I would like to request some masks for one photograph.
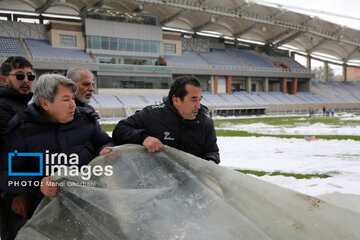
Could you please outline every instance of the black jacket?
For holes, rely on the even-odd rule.
[[[184,120],[167,98],[164,98],[164,103],[162,104],[149,106],[131,116],[124,120],[121,120],[114,129],[112,137],[116,144],[124,144],[129,143],[142,144],[144,140],[148,135],[159,139],[164,144],[192,154],[201,158],[208,160],[212,160],[218,163],[220,162],[219,153],[215,131],[212,119],[205,114],[207,110],[205,106],[202,106],[197,115],[196,120]]]
[[[83,102],[75,98],[76,107],[79,109],[91,110],[87,112],[91,112],[92,111],[94,116],[96,119],[100,119],[99,115],[97,114],[95,109],[89,104]]]
[[[79,166],[85,165],[98,155],[101,150],[106,146],[114,146],[112,140],[107,133],[102,130],[99,124],[93,116],[91,111],[86,111],[82,109],[76,109],[73,121],[65,124],[51,122],[47,120],[42,116],[40,108],[32,104],[24,112],[16,115],[10,122],[10,133],[8,141],[1,155],[0,164],[1,168],[0,175],[0,190],[12,194],[19,194],[23,195],[28,194],[34,191],[39,191],[39,189],[34,189],[28,186],[24,187],[12,187],[7,184],[9,180],[18,181],[32,181],[37,180],[32,176],[8,176],[8,153],[16,151],[20,152],[33,153],[42,153],[46,156],[46,150],[49,150],[49,154],[58,153],[64,153],[68,156],[75,152],[79,157]],[[31,168],[35,168],[37,166],[26,164],[22,162],[12,166],[13,169],[17,169],[17,172],[24,171]]]
[[[0,85],[0,153],[3,148],[7,140],[8,136],[8,129],[9,129],[8,125],[12,117],[14,117],[16,113],[24,111],[32,97],[32,92],[26,95],[18,93],[16,90]]]

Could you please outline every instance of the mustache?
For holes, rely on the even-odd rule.
[[[30,85],[26,83],[23,84],[19,87],[25,87],[30,88]]]

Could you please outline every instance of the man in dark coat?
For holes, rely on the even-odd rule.
[[[112,141],[108,134],[102,130],[99,124],[92,114],[86,111],[76,109],[75,100],[76,84],[69,79],[63,76],[55,74],[45,74],[39,78],[34,87],[34,92],[33,103],[22,113],[15,116],[10,123],[10,133],[8,141],[1,156],[1,166],[6,166],[0,173],[0,189],[9,194],[26,195],[33,195],[35,199],[32,203],[31,210],[23,209],[15,209],[19,215],[26,213],[28,217],[40,201],[43,196],[53,196],[57,193],[57,188],[44,171],[44,175],[38,177],[34,176],[9,176],[8,171],[11,167],[12,172],[33,172],[39,169],[39,161],[18,157],[18,160],[12,162],[10,167],[7,163],[9,153],[41,153],[45,155],[56,156],[62,154],[68,157],[75,153],[79,160],[74,164],[69,162],[61,164],[80,167],[89,163],[95,157],[110,152],[113,145]],[[15,186],[10,183],[17,182],[26,182],[26,185]],[[45,156],[43,166],[45,169]],[[55,165],[50,162],[50,166]]]
[[[15,114],[24,111],[32,97],[32,83],[35,78],[32,72],[32,65],[26,58],[19,56],[13,56],[4,61],[1,67],[2,71],[0,89],[0,153],[8,139],[9,122]],[[13,210],[28,205],[28,199],[20,196],[5,195],[7,194],[1,192],[0,201],[0,223],[1,239],[13,239],[17,231],[26,220],[23,215],[17,215]]]
[[[88,108],[94,111],[95,111],[93,107],[89,105],[94,89],[94,76],[92,72],[87,69],[83,68],[70,68],[67,72],[66,77],[70,79],[76,83],[77,87],[77,91],[75,97],[76,106],[79,107]]]
[[[116,144],[123,144],[130,143],[141,144],[145,146],[149,152],[159,151],[163,146],[163,144],[182,150],[204,159],[218,164],[220,162],[219,153],[215,131],[212,119],[207,116],[207,108],[200,104],[202,93],[199,82],[195,77],[179,77],[172,84],[167,98],[164,98],[164,103],[147,107],[124,120],[120,121],[114,129],[112,137]]]
[[[32,73],[32,65],[26,58],[19,56],[17,57],[10,57],[2,63],[2,85],[0,85],[0,150],[2,150],[7,139],[8,133],[8,124],[11,118],[18,112],[22,112],[26,108],[28,103],[32,97],[32,83],[35,77]]]

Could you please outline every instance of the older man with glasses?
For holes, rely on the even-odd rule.
[[[0,150],[1,152],[8,138],[8,123],[15,114],[24,111],[32,97],[32,84],[35,77],[33,74],[32,64],[25,58],[21,56],[13,56],[4,61],[1,67],[2,68],[2,72],[0,88]],[[4,193],[0,193],[0,223],[1,239],[14,239],[18,230],[26,221],[26,214],[19,213],[16,209],[26,209],[30,204],[30,200],[28,196],[17,196],[5,195]]]

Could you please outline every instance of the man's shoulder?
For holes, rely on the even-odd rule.
[[[0,112],[4,114],[7,114],[13,117],[16,113],[21,112],[27,107],[19,104],[19,103],[12,99],[4,98],[0,98]],[[2,117],[4,117],[3,115]]]
[[[0,106],[2,107],[6,106],[5,107],[11,106],[15,104],[17,104],[17,103],[14,99],[5,97],[0,97]]]
[[[84,118],[89,121],[93,122],[99,119],[100,119],[100,118],[96,111],[94,110],[96,109],[85,107],[78,107],[75,109],[77,109],[79,114]]]
[[[0,110],[6,110],[11,109],[11,101],[13,101],[13,100],[5,98],[0,98]]]
[[[14,115],[14,116],[9,122],[9,131],[13,131],[17,129],[20,129],[21,132],[24,132],[25,129],[31,129],[32,131],[36,129],[31,118],[28,113],[29,112],[19,112]]]
[[[163,103],[159,104],[149,105],[142,109],[142,110],[136,112],[141,112],[147,114],[154,114],[163,112],[167,111],[167,108],[165,104]]]
[[[156,104],[148,106],[145,108],[151,109],[153,111],[162,111],[167,109],[165,108],[167,108],[165,103],[159,103],[161,104]]]

